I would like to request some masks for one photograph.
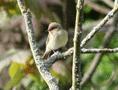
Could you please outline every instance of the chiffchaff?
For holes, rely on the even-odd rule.
[[[60,24],[55,22],[51,22],[48,27],[48,35],[46,43],[46,49],[44,55],[41,57],[47,59],[51,52],[52,51],[58,50],[59,49],[65,46],[68,40],[68,35],[67,31],[64,30]]]

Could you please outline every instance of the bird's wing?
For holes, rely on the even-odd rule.
[[[42,57],[44,59],[46,59],[48,56],[49,51],[48,53],[47,50],[47,46],[46,49]],[[49,36],[48,34],[46,42],[46,47],[49,42]]]
[[[46,45],[47,45],[49,41],[49,35],[47,36]]]

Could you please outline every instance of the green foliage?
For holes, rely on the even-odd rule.
[[[19,70],[23,70],[23,65],[15,62],[12,62],[9,68],[9,76],[12,78],[16,75]]]
[[[5,10],[8,14],[8,16],[11,16],[9,17],[20,14],[20,11],[17,5],[17,1],[15,0],[7,0],[9,1],[2,0],[4,1],[0,1],[0,8],[6,9]]]
[[[101,32],[99,34],[99,32],[95,35],[93,43],[93,47],[98,48],[100,47],[103,41],[103,36],[104,38],[105,33]]]
[[[103,85],[110,77],[114,68],[112,64],[111,63],[111,62],[107,56],[104,56],[102,59],[102,60],[95,73],[92,79],[94,83],[101,85]]]
[[[47,86],[47,89],[45,86],[38,83],[33,83],[27,87],[27,90],[49,90]]]
[[[118,37],[117,39],[118,33],[115,33],[112,37],[112,39],[110,43],[110,47],[113,48],[114,47],[118,47]]]
[[[85,6],[84,9],[84,13],[90,13],[92,9],[91,7],[87,6]]]
[[[48,86],[47,85],[40,75],[38,74],[40,73],[34,73],[29,75],[32,80],[32,81],[27,87],[26,86],[27,90],[48,90]]]
[[[15,86],[20,83],[20,82],[24,76],[24,74],[22,70],[20,68],[14,75],[6,84],[4,87],[4,90],[9,90],[14,86]],[[14,66],[14,68],[15,68],[15,67]]]

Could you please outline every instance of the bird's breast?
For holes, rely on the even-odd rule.
[[[54,33],[51,33],[50,42],[49,40],[48,47],[53,50],[57,49],[61,47],[64,47],[66,44],[68,40],[68,36],[67,32],[63,30],[60,30]]]

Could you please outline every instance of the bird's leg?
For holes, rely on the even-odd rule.
[[[53,50],[52,49],[53,53],[57,52],[54,50]]]
[[[53,54],[54,53],[58,51],[63,51],[62,48],[59,48],[55,50],[52,50]]]

